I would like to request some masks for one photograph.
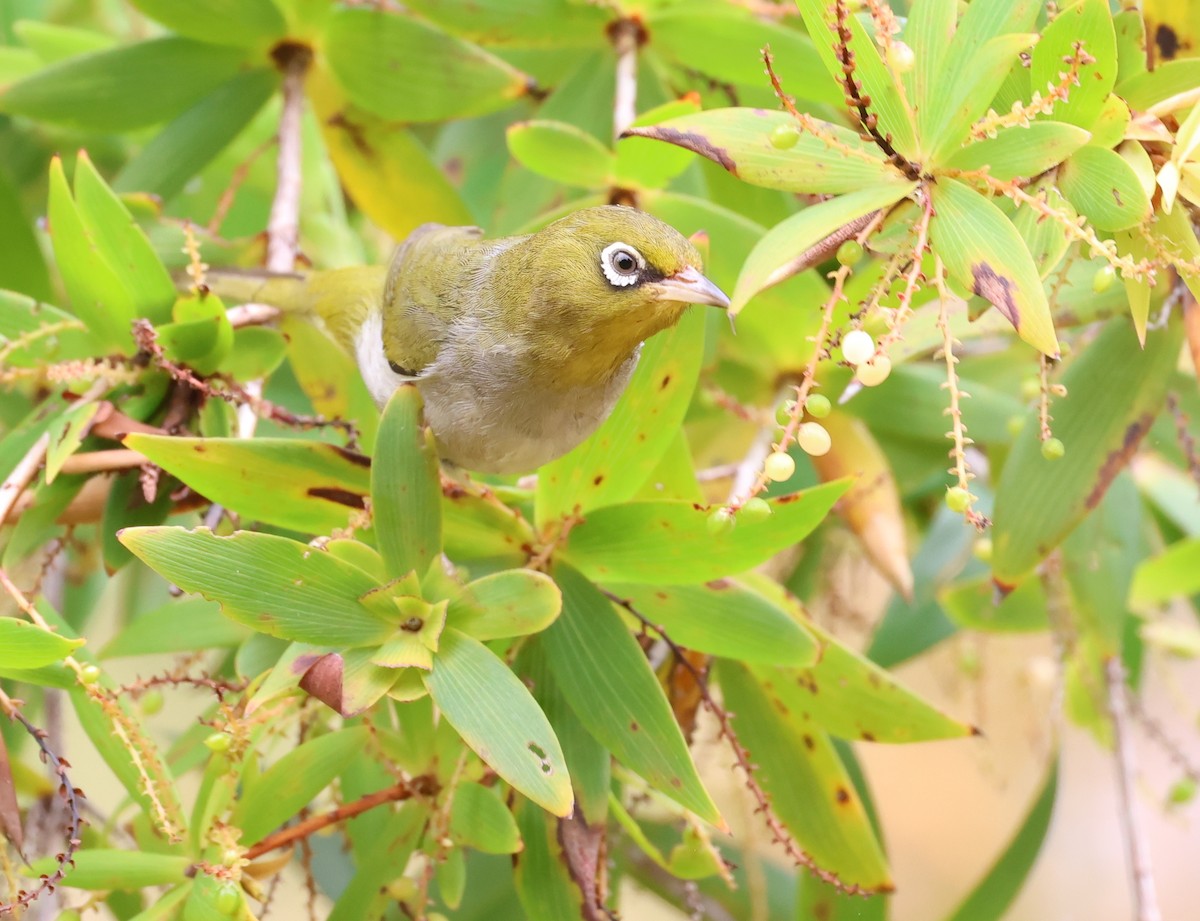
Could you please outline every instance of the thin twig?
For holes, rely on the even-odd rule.
[[[1134,784],[1136,765],[1129,730],[1124,668],[1119,656],[1111,656],[1105,662],[1104,671],[1107,688],[1109,714],[1112,722],[1122,826],[1134,885],[1135,921],[1161,921],[1162,916],[1159,908],[1148,843],[1135,797]]]
[[[45,458],[49,443],[49,434],[43,434],[30,448],[0,485],[0,526],[5,522],[18,497],[34,477]]]
[[[406,800],[415,795],[429,796],[436,792],[437,782],[430,776],[423,775],[408,781],[402,781],[353,801],[328,812],[313,816],[302,822],[269,835],[249,848],[244,855],[246,860],[253,860],[270,851],[286,847],[327,827],[350,819],[382,804]]]

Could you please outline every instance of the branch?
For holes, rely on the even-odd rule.
[[[631,17],[615,21],[609,28],[609,38],[617,54],[616,77],[616,86],[614,98],[614,138],[620,138],[625,130],[631,126],[636,117],[637,73],[637,54],[644,32],[639,22]]]
[[[1129,730],[1124,668],[1119,656],[1112,656],[1103,663],[1108,695],[1108,707],[1113,729],[1122,824],[1130,867],[1133,877],[1136,921],[1161,921],[1162,916],[1158,905],[1156,890],[1148,844],[1135,798],[1134,781],[1136,766]]]
[[[394,785],[364,796],[329,812],[311,817],[295,825],[271,834],[249,848],[244,855],[245,860],[253,860],[267,852],[288,846],[295,842],[306,838],[327,827],[350,819],[382,804],[406,800],[415,795],[433,796],[438,786],[436,780],[429,775],[422,775],[410,781],[399,781]]]
[[[33,479],[46,456],[49,444],[49,434],[43,434],[30,448],[0,485],[0,526],[4,523],[21,493]]]

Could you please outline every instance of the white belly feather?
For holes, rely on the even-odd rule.
[[[374,311],[364,322],[355,341],[356,358],[368,390],[381,408],[400,385],[414,380],[423,395],[426,418],[433,431],[444,459],[468,469],[496,473],[528,473],[565,453],[589,436],[608,416],[636,367],[641,347],[602,385],[554,391],[531,384],[516,356],[495,349],[487,356],[485,377],[476,361],[461,362],[453,349],[444,349],[436,361],[417,378],[407,378],[392,371],[383,350],[381,315]]]

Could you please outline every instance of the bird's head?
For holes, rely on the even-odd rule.
[[[523,272],[531,287],[527,317],[536,327],[538,337],[552,338],[573,353],[572,361],[595,366],[621,364],[643,340],[677,322],[689,303],[728,308],[730,299],[702,273],[702,260],[696,248],[674,228],[649,214],[624,206],[601,206],[577,210],[528,238],[522,248]]]

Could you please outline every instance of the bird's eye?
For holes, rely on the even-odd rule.
[[[601,267],[608,281],[614,286],[623,287],[636,283],[639,275],[646,265],[645,260],[637,250],[627,244],[616,242],[603,249],[601,256]]]

